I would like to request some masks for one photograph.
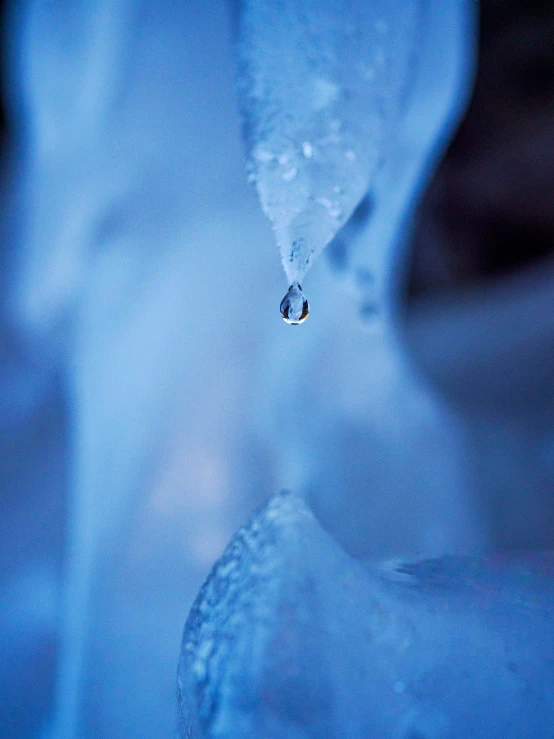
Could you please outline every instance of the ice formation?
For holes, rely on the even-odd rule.
[[[289,284],[301,282],[316,258],[350,216],[367,191],[377,171],[394,145],[394,135],[413,71],[416,35],[421,11],[421,0],[380,0],[344,3],[340,0],[244,0],[240,16],[239,45],[240,64],[239,75],[250,178],[255,183],[263,209],[273,226]]]
[[[175,718],[175,657],[183,620],[208,568],[262,493],[284,486],[310,492],[319,517],[357,552],[424,551],[427,555],[464,548],[481,535],[456,424],[431,394],[422,392],[392,345],[361,333],[355,321],[344,321],[349,304],[330,273],[313,274],[310,289],[319,306],[309,337],[286,336],[266,321],[279,268],[259,246],[265,237],[264,223],[243,175],[243,158],[235,118],[229,4],[170,2],[144,6],[127,0],[79,0],[69,15],[64,4],[29,1],[20,5],[19,26],[10,26],[22,105],[12,128],[23,137],[13,181],[11,220],[2,220],[4,243],[18,258],[6,297],[15,333],[37,376],[36,398],[14,389],[23,383],[19,369],[2,382],[20,426],[26,454],[14,454],[12,442],[4,447],[5,533],[8,548],[33,555],[31,564],[64,558],[65,588],[55,634],[59,670],[54,709],[38,664],[15,649],[14,632],[35,652],[43,651],[34,623],[19,616],[27,604],[51,634],[54,605],[39,613],[38,606],[53,587],[46,575],[24,580],[35,596],[5,614],[13,626],[3,630],[4,682],[19,697],[21,710],[43,728],[41,737],[63,739],[86,736],[141,739],[171,736]],[[388,242],[392,230],[404,231],[402,217],[421,173],[421,153],[435,141],[458,96],[459,60],[468,52],[455,9],[463,4],[446,2],[429,5],[424,38],[418,38],[418,54],[428,53],[431,86],[417,91],[422,116],[405,127],[412,135],[386,160],[399,166],[380,169],[369,238],[361,232],[359,258],[371,259]],[[67,519],[49,559],[44,555],[47,505],[56,489]],[[245,321],[245,283],[259,291]],[[53,423],[59,405],[68,409],[61,432]],[[69,480],[55,450],[67,448]],[[531,485],[526,510],[538,510]],[[351,274],[364,274],[352,259]],[[445,95],[440,79],[451,84]]]
[[[344,739],[352,737],[383,739],[448,739],[474,737],[509,739],[550,736],[554,720],[554,556],[548,555],[510,559],[449,558],[411,563],[365,564],[347,555],[319,525],[301,497],[282,492],[268,501],[235,536],[207,580],[194,605],[185,628],[179,668],[179,696],[183,736],[190,738],[263,739]]]

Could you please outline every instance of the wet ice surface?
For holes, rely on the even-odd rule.
[[[309,305],[308,301],[302,292],[301,286],[297,283],[293,283],[289,288],[280,305],[280,312],[283,319],[287,324],[296,325],[303,323],[309,316]]]
[[[449,558],[416,562],[366,565],[347,555],[325,531],[299,496],[283,492],[270,499],[234,537],[199,594],[185,627],[179,669],[179,696],[183,737],[282,738],[366,737],[445,738],[487,737],[500,739],[549,736],[554,720],[554,555],[538,555],[527,558]]]
[[[248,0],[243,3],[239,24],[240,81],[243,117],[249,153],[249,170],[264,210],[272,223],[289,283],[301,281],[320,252],[346,222],[372,182],[378,168],[389,154],[413,75],[416,36],[421,10],[421,0],[402,0],[344,3],[339,0],[273,2],[269,0]]]
[[[212,7],[203,2],[149,4],[147,14],[135,2],[81,1],[69,15],[60,4],[23,3],[19,92],[28,103],[13,129],[28,135],[16,174],[13,216],[19,269],[10,274],[9,313],[20,344],[37,361],[28,396],[52,393],[71,418],[62,431],[41,419],[44,437],[30,434],[24,458],[6,450],[13,470],[9,486],[26,534],[8,509],[4,522],[6,546],[30,550],[49,520],[45,514],[56,490],[67,518],[53,554],[64,553],[65,588],[58,625],[48,573],[20,580],[35,596],[21,600],[20,609],[31,608],[35,634],[39,620],[59,649],[56,699],[48,694],[32,719],[50,737],[145,738],[171,736],[175,721],[175,661],[183,621],[203,578],[233,532],[263,494],[286,486],[306,493],[325,526],[358,556],[470,551],[481,545],[488,523],[479,519],[458,421],[413,377],[390,338],[362,334],[350,301],[321,262],[311,273],[309,295],[318,306],[306,331],[287,330],[276,317],[281,272],[271,248],[272,235],[246,180],[233,91],[234,61],[226,3]],[[457,81],[461,75],[449,52],[466,55],[455,3],[443,3],[418,50],[429,49],[432,87],[418,90],[421,116],[406,126],[412,137],[394,152],[396,167],[382,169],[368,229],[360,229],[346,270],[367,287],[369,267],[377,288],[384,267],[397,268],[385,247],[399,231],[414,182],[420,183],[421,147],[430,147],[457,97],[457,87],[442,99],[438,76]],[[15,686],[15,664],[19,667],[18,701],[27,715],[46,681],[23,655],[2,665],[4,682]],[[4,651],[13,653],[13,629],[25,639],[24,619],[7,609]],[[51,470],[63,441],[70,459],[68,490],[55,480],[66,473]],[[52,366],[64,380],[54,393],[41,373]],[[24,413],[21,387],[9,407],[13,417]],[[518,441],[509,458],[529,458],[529,447]],[[28,400],[39,418],[50,406],[39,398]],[[525,514],[536,509],[532,485],[527,485]],[[245,285],[256,289],[256,305],[245,302]],[[501,468],[506,460],[488,453],[487,465]],[[302,156],[311,163],[316,149],[302,146]],[[35,557],[43,569],[48,556],[41,550]],[[406,155],[416,153],[404,178]]]

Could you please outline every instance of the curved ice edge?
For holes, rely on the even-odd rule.
[[[178,696],[182,737],[204,737],[284,739],[343,737],[547,737],[554,722],[554,556],[547,553],[524,557],[452,558],[411,563],[398,562],[369,566],[353,559],[323,530],[302,498],[285,490],[270,498],[235,535],[212,570],[191,609],[184,631],[178,674]]]

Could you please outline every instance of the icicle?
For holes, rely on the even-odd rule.
[[[264,212],[272,222],[289,285],[300,283],[323,248],[342,226],[365,195],[394,138],[394,130],[400,114],[405,91],[409,86],[410,62],[413,54],[420,0],[380,0],[345,3],[341,0],[244,0],[241,12],[239,34],[239,82],[250,179],[255,183]]]

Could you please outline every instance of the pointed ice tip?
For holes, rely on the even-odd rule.
[[[280,307],[280,312],[282,317],[285,322],[291,325],[299,325],[305,321],[309,315],[309,305],[308,301],[302,292],[302,289],[298,282],[292,282],[287,293],[281,302]]]

